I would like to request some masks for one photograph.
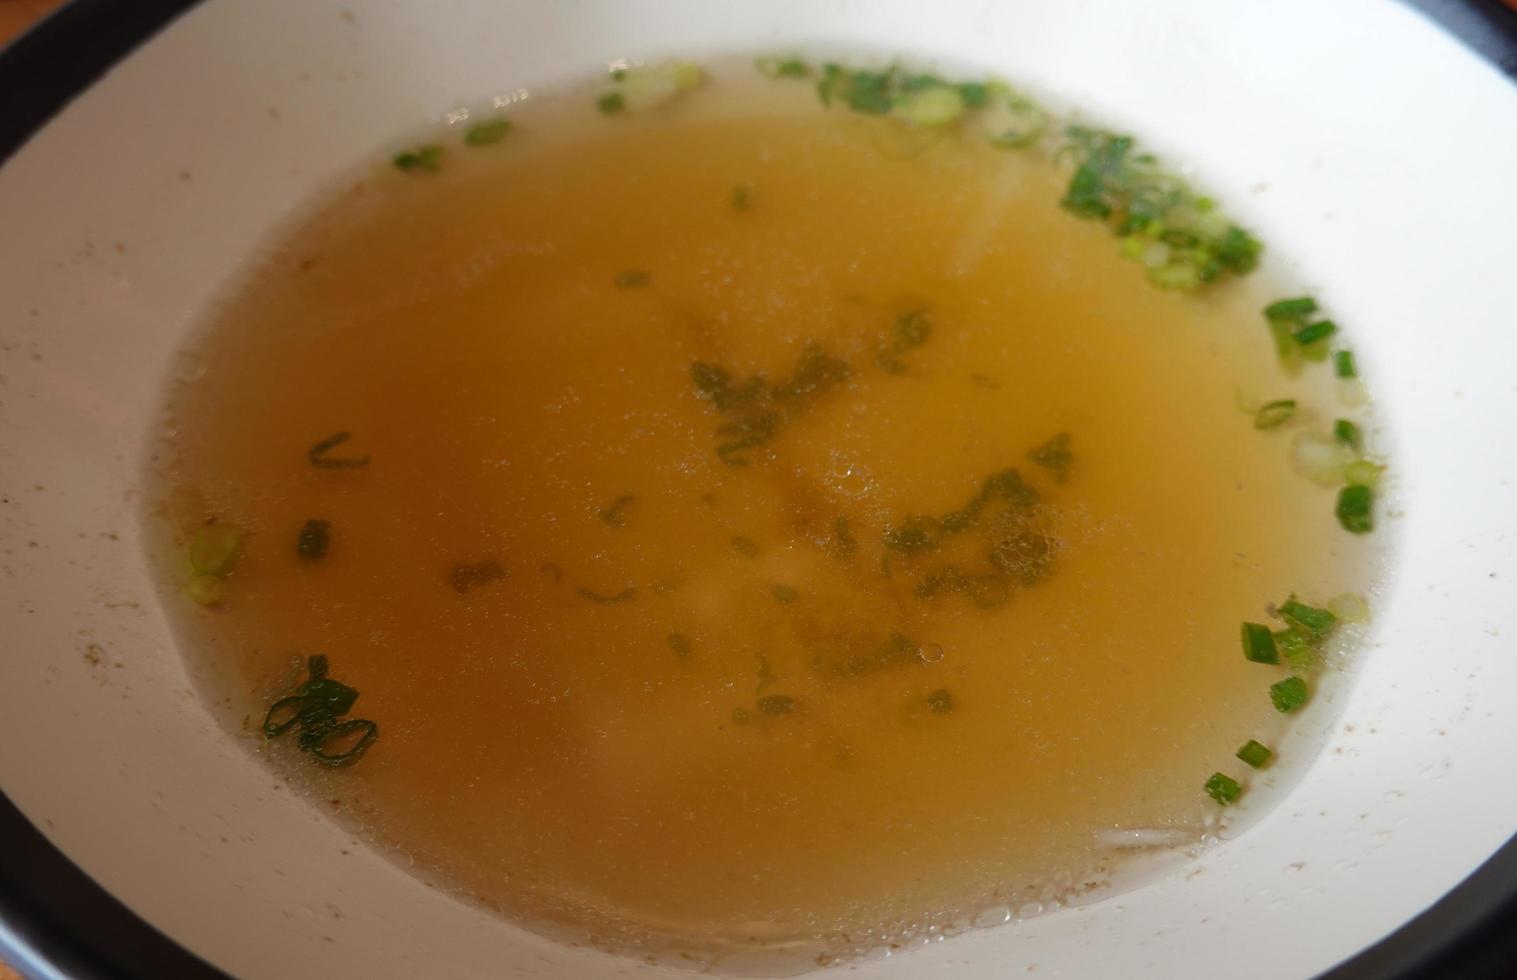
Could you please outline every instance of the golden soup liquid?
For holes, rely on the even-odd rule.
[[[1069,172],[1043,158],[818,107],[809,88],[722,79],[678,104],[645,115],[601,116],[586,93],[526,103],[499,144],[468,149],[453,137],[435,174],[377,166],[286,232],[190,351],[160,458],[167,580],[177,586],[188,533],[207,520],[244,532],[224,600],[206,611],[175,594],[188,658],[227,721],[332,813],[459,894],[531,924],[617,948],[708,957],[757,946],[798,949],[820,960],[941,926],[1101,893],[1121,869],[1120,832],[1198,842],[1220,810],[1200,786],[1250,736],[1272,743],[1283,729],[1266,691],[1280,675],[1239,655],[1238,626],[1293,591],[1318,599],[1366,584],[1368,547],[1335,526],[1331,494],[1291,472],[1286,432],[1259,432],[1236,404],[1239,387],[1270,397],[1313,389],[1280,375],[1258,309],[1272,297],[1248,280],[1181,294],[1153,289],[1101,224],[1076,220],[1058,206]],[[314,652],[361,695],[350,715],[375,721],[379,738],[356,766],[330,770],[258,730],[270,703],[296,686]],[[368,466],[313,467],[307,450],[338,431],[352,434],[324,458],[369,458]],[[309,519],[330,521],[324,557],[301,557],[296,539]]]

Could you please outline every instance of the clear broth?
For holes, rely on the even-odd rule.
[[[181,534],[163,565],[177,579],[184,531],[213,518],[248,531],[226,601],[207,613],[176,596],[190,661],[234,731],[256,732],[269,702],[300,680],[304,655],[324,652],[381,736],[358,766],[330,772],[274,742],[267,755],[335,813],[463,895],[518,918],[620,946],[693,952],[795,942],[849,949],[998,906],[1061,900],[1108,884],[1117,859],[1100,834],[1115,828],[1170,829],[1197,840],[1218,812],[1200,785],[1247,738],[1279,735],[1265,674],[1238,655],[1237,625],[1290,591],[1326,596],[1366,584],[1368,548],[1335,528],[1329,494],[1289,471],[1285,433],[1257,433],[1235,398],[1275,372],[1257,287],[1236,282],[1191,296],[1155,291],[1100,226],[1073,220],[1056,205],[1068,176],[1043,162],[951,136],[922,139],[876,121],[817,110],[808,93],[727,83],[647,118],[601,119],[586,95],[528,102],[499,146],[450,150],[440,174],[371,172],[288,230],[191,351],[192,377],[176,386],[159,470],[168,525]],[[691,379],[697,362],[782,384],[811,345],[848,364],[848,378],[796,396],[770,442],[721,458],[721,414]],[[883,544],[910,514],[948,515],[1009,466],[1040,498],[1028,516],[1001,516],[994,501],[973,529],[929,561]],[[1019,529],[1010,585],[917,595],[935,568],[993,569],[994,525]],[[313,469],[305,450],[336,430],[373,463],[350,471]],[[330,552],[318,563],[297,556],[295,534],[312,517],[332,521]],[[1071,440],[1067,481],[1027,455],[1060,432]],[[452,568],[491,561],[502,575],[459,591]],[[920,344],[892,347],[911,314],[931,327]]]

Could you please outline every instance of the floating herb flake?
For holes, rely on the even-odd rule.
[[[211,523],[197,529],[192,536],[189,546],[189,560],[192,571],[201,574],[223,577],[231,573],[238,556],[243,535],[239,529],[224,523]]]
[[[1373,491],[1368,485],[1350,484],[1340,489],[1335,508],[1335,515],[1340,525],[1352,534],[1367,534],[1374,529],[1373,508]]]
[[[767,695],[757,699],[757,708],[763,714],[769,716],[780,716],[790,714],[795,708],[795,700],[789,695]]]
[[[1281,713],[1290,713],[1296,711],[1305,704],[1309,696],[1309,689],[1305,680],[1298,676],[1291,676],[1272,685],[1269,690],[1271,700],[1276,710]]]
[[[329,451],[351,440],[351,432],[341,431],[324,438],[307,450],[307,458],[312,466],[325,469],[350,469],[366,467],[370,464],[370,456],[366,454],[359,456],[335,457],[328,455]]]
[[[1204,786],[1206,793],[1218,803],[1225,806],[1233,803],[1241,796],[1243,788],[1239,782],[1223,773],[1217,772],[1208,778]]]
[[[507,572],[499,562],[493,559],[470,563],[457,563],[452,566],[448,575],[449,584],[457,593],[464,594],[475,588],[491,584],[506,577]]]
[[[638,590],[634,586],[629,586],[616,593],[610,594],[600,593],[582,586],[577,586],[575,590],[578,595],[587,600],[599,604],[615,604],[628,602],[636,598]]]
[[[932,332],[931,322],[924,309],[914,309],[895,316],[888,339],[876,355],[875,362],[878,367],[888,373],[897,374],[904,373],[907,367],[902,359],[904,354],[925,344]]]
[[[850,365],[815,344],[807,344],[799,357],[790,380],[777,384],[771,383],[760,373],[739,381],[725,367],[698,361],[691,365],[690,376],[697,390],[726,420],[716,429],[718,457],[730,465],[745,465],[748,461],[748,452],[773,440],[784,427],[804,413],[811,403],[851,377]]]
[[[464,142],[471,146],[483,146],[492,145],[501,141],[511,129],[512,123],[504,117],[473,124],[464,132]]]
[[[1269,628],[1263,624],[1244,622],[1241,628],[1242,645],[1245,658],[1252,662],[1267,664],[1275,664],[1279,662],[1279,656],[1274,638]]]
[[[599,512],[599,517],[601,521],[614,528],[620,529],[626,526],[628,518],[628,512],[637,499],[637,495],[630,493],[624,493],[616,498]]]
[[[310,754],[320,763],[332,767],[343,767],[357,762],[371,747],[379,734],[376,722],[364,719],[341,720],[341,716],[349,712],[359,697],[359,692],[351,687],[328,677],[328,661],[324,655],[314,655],[307,660],[308,677],[292,695],[276,700],[266,714],[262,728],[266,738],[272,739],[297,728],[296,738],[299,749]]]
[[[1281,604],[1278,611],[1281,617],[1304,634],[1313,643],[1323,642],[1330,636],[1336,626],[1336,617],[1329,610],[1306,605],[1292,596],[1286,602]]]
[[[393,165],[401,171],[416,173],[429,173],[436,172],[440,169],[443,147],[433,144],[427,144],[399,153],[392,158]]]
[[[309,562],[319,561],[325,557],[329,547],[331,522],[323,519],[308,519],[298,533],[296,547],[298,556]]]
[[[1272,758],[1273,752],[1261,743],[1251,738],[1235,753],[1236,757],[1252,768],[1257,769],[1264,768]]]
[[[1256,429],[1263,430],[1268,430],[1280,427],[1291,420],[1297,412],[1297,402],[1293,399],[1279,399],[1265,404],[1256,412],[1253,424]]]
[[[1029,451],[1028,458],[1036,464],[1050,471],[1058,483],[1067,482],[1073,459],[1070,449],[1070,436],[1065,431],[1056,434],[1041,446]]]

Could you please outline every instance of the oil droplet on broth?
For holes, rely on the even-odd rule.
[[[322,651],[384,733],[359,766],[318,772],[290,753],[268,754],[389,852],[413,855],[416,872],[537,927],[651,953],[877,955],[1050,910],[1108,887],[1119,849],[1100,843],[1103,830],[1208,826],[1216,814],[1198,786],[1248,732],[1278,727],[1256,671],[1235,654],[1237,623],[1292,588],[1343,592],[1366,563],[1351,546],[1325,558],[1317,541],[1335,533],[1330,510],[1232,406],[1237,388],[1271,358],[1255,288],[1234,282],[1199,300],[1151,289],[1104,232],[1058,209],[1065,176],[1041,162],[947,134],[908,134],[816,109],[810,93],[724,82],[664,119],[606,120],[584,109],[584,93],[522,103],[509,137],[485,152],[452,151],[436,175],[375,174],[290,231],[194,348],[200,366],[173,389],[161,494],[182,527],[212,517],[248,529],[223,608],[179,623],[191,668],[234,731],[287,690],[297,652]],[[304,448],[340,430],[373,461],[361,470],[313,470]],[[300,563],[294,533],[312,517],[331,522],[331,549],[318,564]],[[1027,455],[1066,431],[1073,460],[1062,482]],[[454,589],[448,569],[485,563],[499,572]],[[901,329],[920,342],[889,349]]]

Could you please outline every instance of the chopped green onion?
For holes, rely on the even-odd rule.
[[[329,546],[330,521],[319,519],[308,519],[297,536],[297,552],[300,557],[308,561],[318,561],[325,557]]]
[[[224,577],[231,572],[238,556],[242,534],[237,528],[227,524],[210,524],[196,529],[189,546],[189,560],[192,571],[198,574]]]
[[[1302,356],[1309,360],[1316,362],[1326,361],[1330,353],[1329,339],[1336,334],[1337,328],[1333,322],[1324,320],[1307,325],[1294,331],[1293,338],[1302,350]]]
[[[1367,623],[1370,618],[1370,609],[1366,599],[1357,593],[1344,593],[1330,599],[1327,606],[1341,622],[1353,624]]]
[[[760,712],[766,715],[773,716],[785,715],[791,713],[795,707],[794,699],[786,695],[767,695],[757,699],[757,706]]]
[[[1338,350],[1333,353],[1335,376],[1341,379],[1349,379],[1358,377],[1357,367],[1354,355],[1351,350]]]
[[[466,593],[474,588],[488,585],[505,578],[508,573],[499,562],[491,560],[472,563],[456,563],[451,567],[448,578],[450,586],[460,594]]]
[[[328,469],[349,469],[367,467],[371,461],[369,455],[350,457],[332,457],[327,455],[328,451],[348,441],[352,437],[349,432],[339,431],[321,440],[307,450],[307,459],[313,467]]]
[[[1370,487],[1357,484],[1352,484],[1342,488],[1339,493],[1335,509],[1335,513],[1340,524],[1345,530],[1355,534],[1365,534],[1373,530],[1373,492]]]
[[[1335,421],[1333,431],[1334,437],[1339,443],[1357,451],[1362,449],[1362,433],[1359,427],[1352,421],[1345,419],[1339,419]]]
[[[189,598],[199,605],[208,607],[215,605],[225,598],[227,587],[225,579],[217,575],[206,573],[196,573],[190,577],[185,586],[185,591]]]
[[[955,121],[964,115],[967,107],[961,94],[956,88],[939,85],[903,96],[894,107],[895,114],[913,124],[925,126],[942,126]]]
[[[1336,617],[1329,610],[1310,606],[1300,602],[1292,596],[1278,608],[1279,615],[1293,626],[1300,630],[1314,643],[1318,643],[1326,639],[1332,632],[1336,625]]]
[[[1341,485],[1345,480],[1345,471],[1357,458],[1356,452],[1331,437],[1312,431],[1305,431],[1296,434],[1291,447],[1291,465],[1297,472],[1321,486],[1332,487]]]
[[[1368,460],[1361,459],[1350,464],[1345,468],[1344,475],[1346,482],[1352,485],[1375,489],[1386,467]]]
[[[626,112],[639,113],[654,109],[672,101],[683,93],[698,86],[704,80],[700,66],[690,62],[669,62],[660,64],[635,66],[614,69],[610,76],[615,86],[597,99],[597,107],[603,114],[612,115]]]
[[[429,144],[418,147],[412,150],[402,152],[393,157],[392,162],[398,169],[408,172],[435,172],[439,170],[443,150],[441,146]]]
[[[1312,297],[1300,297],[1276,301],[1265,308],[1264,315],[1271,320],[1299,320],[1317,311],[1318,305]]]
[[[598,513],[600,520],[612,527],[619,529],[625,527],[628,519],[628,511],[637,500],[636,494],[624,493],[616,498]]]
[[[1238,799],[1242,792],[1242,787],[1239,782],[1223,773],[1217,772],[1206,780],[1204,787],[1207,794],[1218,803],[1222,805],[1230,805]]]
[[[1276,646],[1287,665],[1296,673],[1307,673],[1315,669],[1318,664],[1318,654],[1306,636],[1293,627],[1273,633]]]
[[[293,695],[276,700],[266,714],[263,724],[265,738],[272,739],[297,727],[296,742],[299,749],[313,755],[320,763],[334,767],[347,766],[359,760],[377,738],[378,726],[372,721],[361,719],[339,720],[340,716],[347,713],[360,697],[356,689],[327,677],[328,663],[324,654],[308,658],[309,678],[298,687]]]
[[[1062,483],[1067,480],[1072,463],[1072,454],[1070,450],[1070,435],[1064,431],[1056,434],[1040,446],[1028,452],[1028,458],[1036,464],[1049,470],[1057,482]]]
[[[971,108],[981,108],[986,105],[989,93],[989,87],[983,83],[968,82],[958,84],[956,88],[964,104]]]
[[[950,692],[945,689],[938,689],[928,694],[925,700],[930,710],[935,713],[946,713],[954,709],[954,700]]]
[[[759,552],[759,548],[755,542],[748,538],[743,536],[733,536],[729,542],[734,552],[743,557],[748,558],[752,558],[757,556]]]
[[[1336,325],[1331,321],[1323,320],[1300,328],[1294,332],[1293,338],[1300,347],[1301,356],[1308,361],[1319,362],[1326,360],[1329,354],[1329,340],[1337,331]]]
[[[498,143],[510,131],[512,124],[508,119],[498,118],[472,125],[464,134],[464,142],[471,146],[483,146]]]
[[[806,62],[798,58],[790,57],[765,57],[755,60],[755,66],[760,73],[770,78],[805,78],[810,76],[811,68]]]
[[[1246,659],[1255,663],[1276,664],[1279,660],[1274,637],[1268,627],[1261,624],[1245,622],[1241,628],[1242,647]]]
[[[1261,430],[1266,430],[1278,427],[1286,423],[1295,415],[1297,408],[1297,402],[1293,399],[1281,399],[1266,403],[1257,411],[1254,421],[1254,428]]]
[[[1267,765],[1274,754],[1270,749],[1254,739],[1249,739],[1236,753],[1236,757],[1252,768],[1260,769]]]
[[[604,594],[583,586],[577,586],[575,590],[578,595],[587,600],[599,604],[614,604],[627,602],[637,598],[637,587],[629,586],[614,594]]]
[[[1309,690],[1305,681],[1297,676],[1291,676],[1272,685],[1269,690],[1271,700],[1276,710],[1281,713],[1292,713],[1305,704],[1309,696]]]
[[[1294,338],[1292,324],[1288,321],[1273,320],[1268,323],[1278,362],[1288,373],[1293,374],[1300,369],[1301,351]]]

